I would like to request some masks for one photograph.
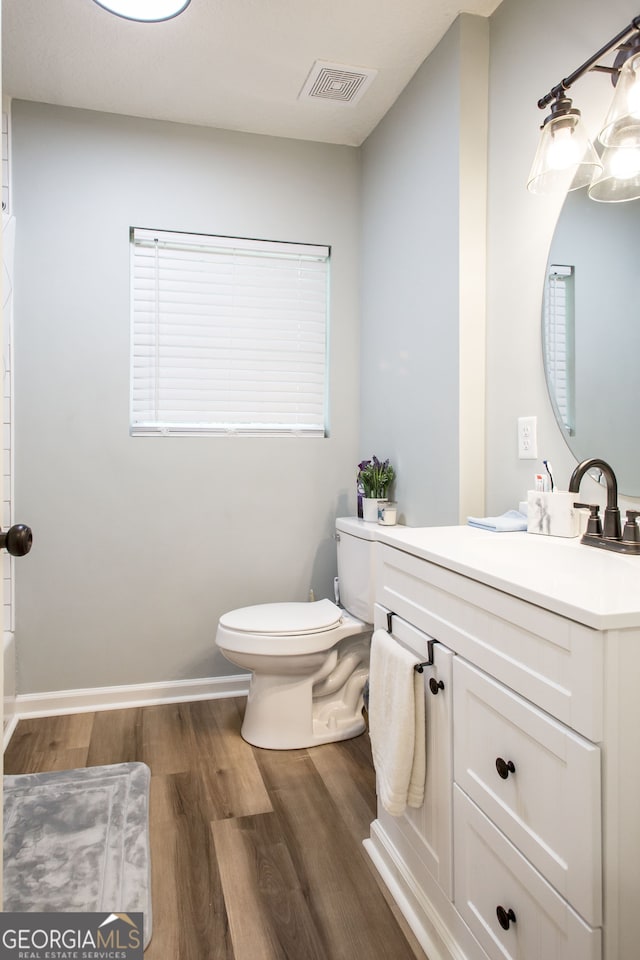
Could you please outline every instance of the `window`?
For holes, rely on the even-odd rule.
[[[573,266],[551,264],[545,285],[543,339],[546,372],[553,404],[557,415],[568,435],[575,434],[575,374],[574,370],[575,354],[574,339],[575,317],[575,270]]]
[[[131,433],[135,435],[212,434],[230,433],[314,436],[325,436],[328,277],[329,247],[167,232],[136,228],[131,230],[132,288],[132,326]]]

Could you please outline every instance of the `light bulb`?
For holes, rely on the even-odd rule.
[[[609,170],[612,177],[621,180],[627,180],[637,176],[640,172],[640,152],[632,146],[626,146],[622,145],[611,153]]]
[[[552,106],[550,115],[543,122],[541,136],[527,182],[527,188],[533,193],[564,192],[577,189],[590,184],[595,176],[602,172],[602,164],[586,133],[584,126],[580,121],[580,112],[574,108],[570,99],[565,97],[559,97]]]
[[[601,158],[603,169],[601,176],[590,185],[588,192],[591,199],[596,201],[614,203],[636,200],[640,195],[640,151],[635,144],[633,136],[623,140],[621,147],[606,147]]]
[[[549,167],[556,170],[565,170],[580,161],[580,147],[573,136],[573,125],[558,125],[552,132],[552,137],[547,154]]]

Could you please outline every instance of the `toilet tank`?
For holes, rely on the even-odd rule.
[[[336,519],[337,558],[340,604],[353,616],[367,623],[373,623],[373,614],[375,599],[375,558],[377,546],[376,538],[377,526],[354,517]]]

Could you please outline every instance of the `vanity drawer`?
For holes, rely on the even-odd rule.
[[[600,960],[602,954],[601,931],[586,924],[458,787],[454,786],[454,834],[455,906],[488,955],[493,960]],[[498,916],[498,907],[502,910],[502,920],[507,929],[502,926]]]
[[[376,598],[379,603],[415,625],[594,742],[602,740],[603,718],[602,695],[603,642],[601,633],[494,588],[385,544],[380,544],[377,554]]]
[[[456,656],[454,660],[454,780],[589,923],[597,927],[602,921],[600,749]]]

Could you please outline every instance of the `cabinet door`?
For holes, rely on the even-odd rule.
[[[413,875],[419,879],[425,869],[430,873],[447,896],[452,899],[452,759],[452,652],[438,642],[433,645],[434,664],[425,668],[423,673],[426,720],[426,774],[424,803],[419,809],[407,808],[402,817],[392,817],[379,804],[378,819]],[[426,636],[397,617],[393,617],[393,636],[423,659],[426,658]]]
[[[584,922],[464,793],[455,785],[454,790],[455,853],[455,905],[491,960],[600,960],[602,951],[600,929],[594,929]]]
[[[602,922],[601,866],[601,814],[600,749],[456,656],[454,671],[455,781],[591,925],[596,926]]]

